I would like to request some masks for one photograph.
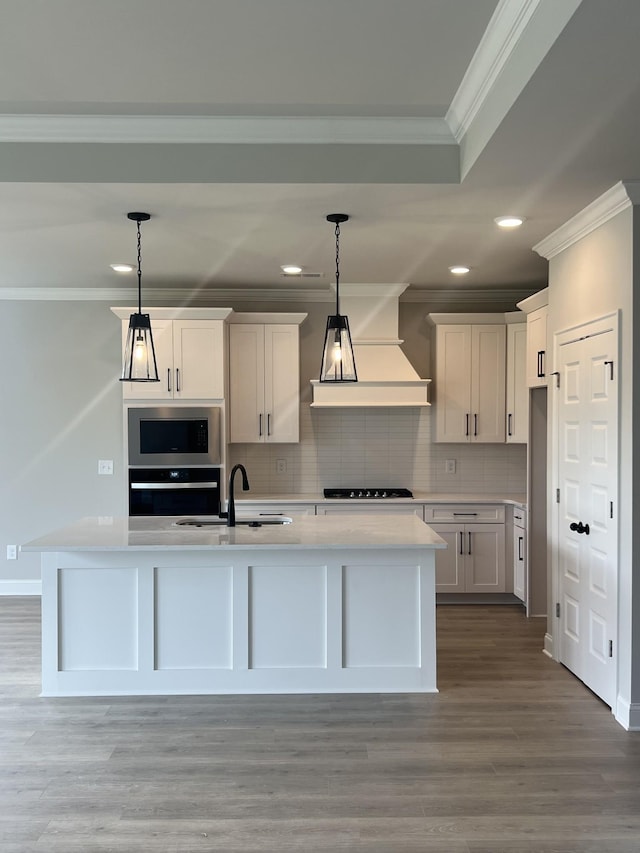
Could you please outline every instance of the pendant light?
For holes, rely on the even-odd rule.
[[[121,381],[146,382],[154,382],[159,380],[149,314],[142,314],[141,295],[141,238],[140,223],[148,221],[151,217],[149,213],[135,212],[129,212],[127,218],[137,223],[138,301],[138,312],[130,315],[127,339],[125,348]]]
[[[349,327],[348,318],[340,314],[339,291],[339,240],[341,223],[348,221],[349,215],[341,213],[328,214],[326,220],[335,224],[336,256],[336,313],[328,317],[327,321],[321,367],[320,382],[357,382],[357,376],[354,356]]]

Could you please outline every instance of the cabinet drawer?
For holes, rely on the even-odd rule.
[[[471,505],[459,504],[457,505],[443,505],[425,506],[425,519],[426,523],[435,522],[458,522],[462,524],[469,523],[503,523],[505,519],[504,505]]]
[[[522,528],[526,528],[526,511],[522,509],[516,507],[513,511],[513,521],[514,525]]]

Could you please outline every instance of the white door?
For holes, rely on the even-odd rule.
[[[617,550],[618,390],[617,329],[615,322],[599,323],[581,328],[579,333],[566,333],[558,338],[557,365],[560,375],[558,411],[558,481],[560,492],[558,508],[558,551],[560,626],[559,659],[594,692],[612,707],[616,691],[615,641],[617,637]]]
[[[224,399],[224,341],[222,321],[205,320],[176,320],[173,324],[173,340],[175,379],[174,398],[186,400],[201,399]]]
[[[471,399],[469,433],[471,442],[486,443],[501,443],[505,441],[506,346],[506,327],[502,325],[487,325],[480,324],[472,326],[471,357]]]
[[[235,443],[248,443],[263,442],[266,431],[264,411],[264,324],[244,324],[230,324],[229,333],[229,378],[230,442]]]
[[[266,438],[267,442],[297,443],[299,439],[299,330],[297,325],[287,324],[274,324],[264,326],[264,341]]]

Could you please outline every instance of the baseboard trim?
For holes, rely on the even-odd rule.
[[[41,596],[41,580],[37,579],[27,579],[17,580],[0,580],[0,596]]]
[[[640,703],[630,703],[618,696],[616,702],[614,713],[614,717],[619,724],[628,731],[640,731]]]
[[[524,607],[523,602],[513,594],[509,593],[436,593],[436,604],[450,604],[473,604],[478,605],[501,604],[512,605],[516,604]]]
[[[554,658],[553,649],[553,637],[549,633],[545,633],[543,651],[543,653],[553,659]]]

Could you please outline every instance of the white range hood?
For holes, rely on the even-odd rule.
[[[398,337],[398,299],[408,285],[404,284],[340,284],[340,312],[348,317],[353,345],[358,381],[346,383],[311,381],[313,397],[311,407],[350,407],[367,406],[390,407],[412,407],[429,405],[427,388],[432,380],[420,378],[400,348],[402,341]]]

